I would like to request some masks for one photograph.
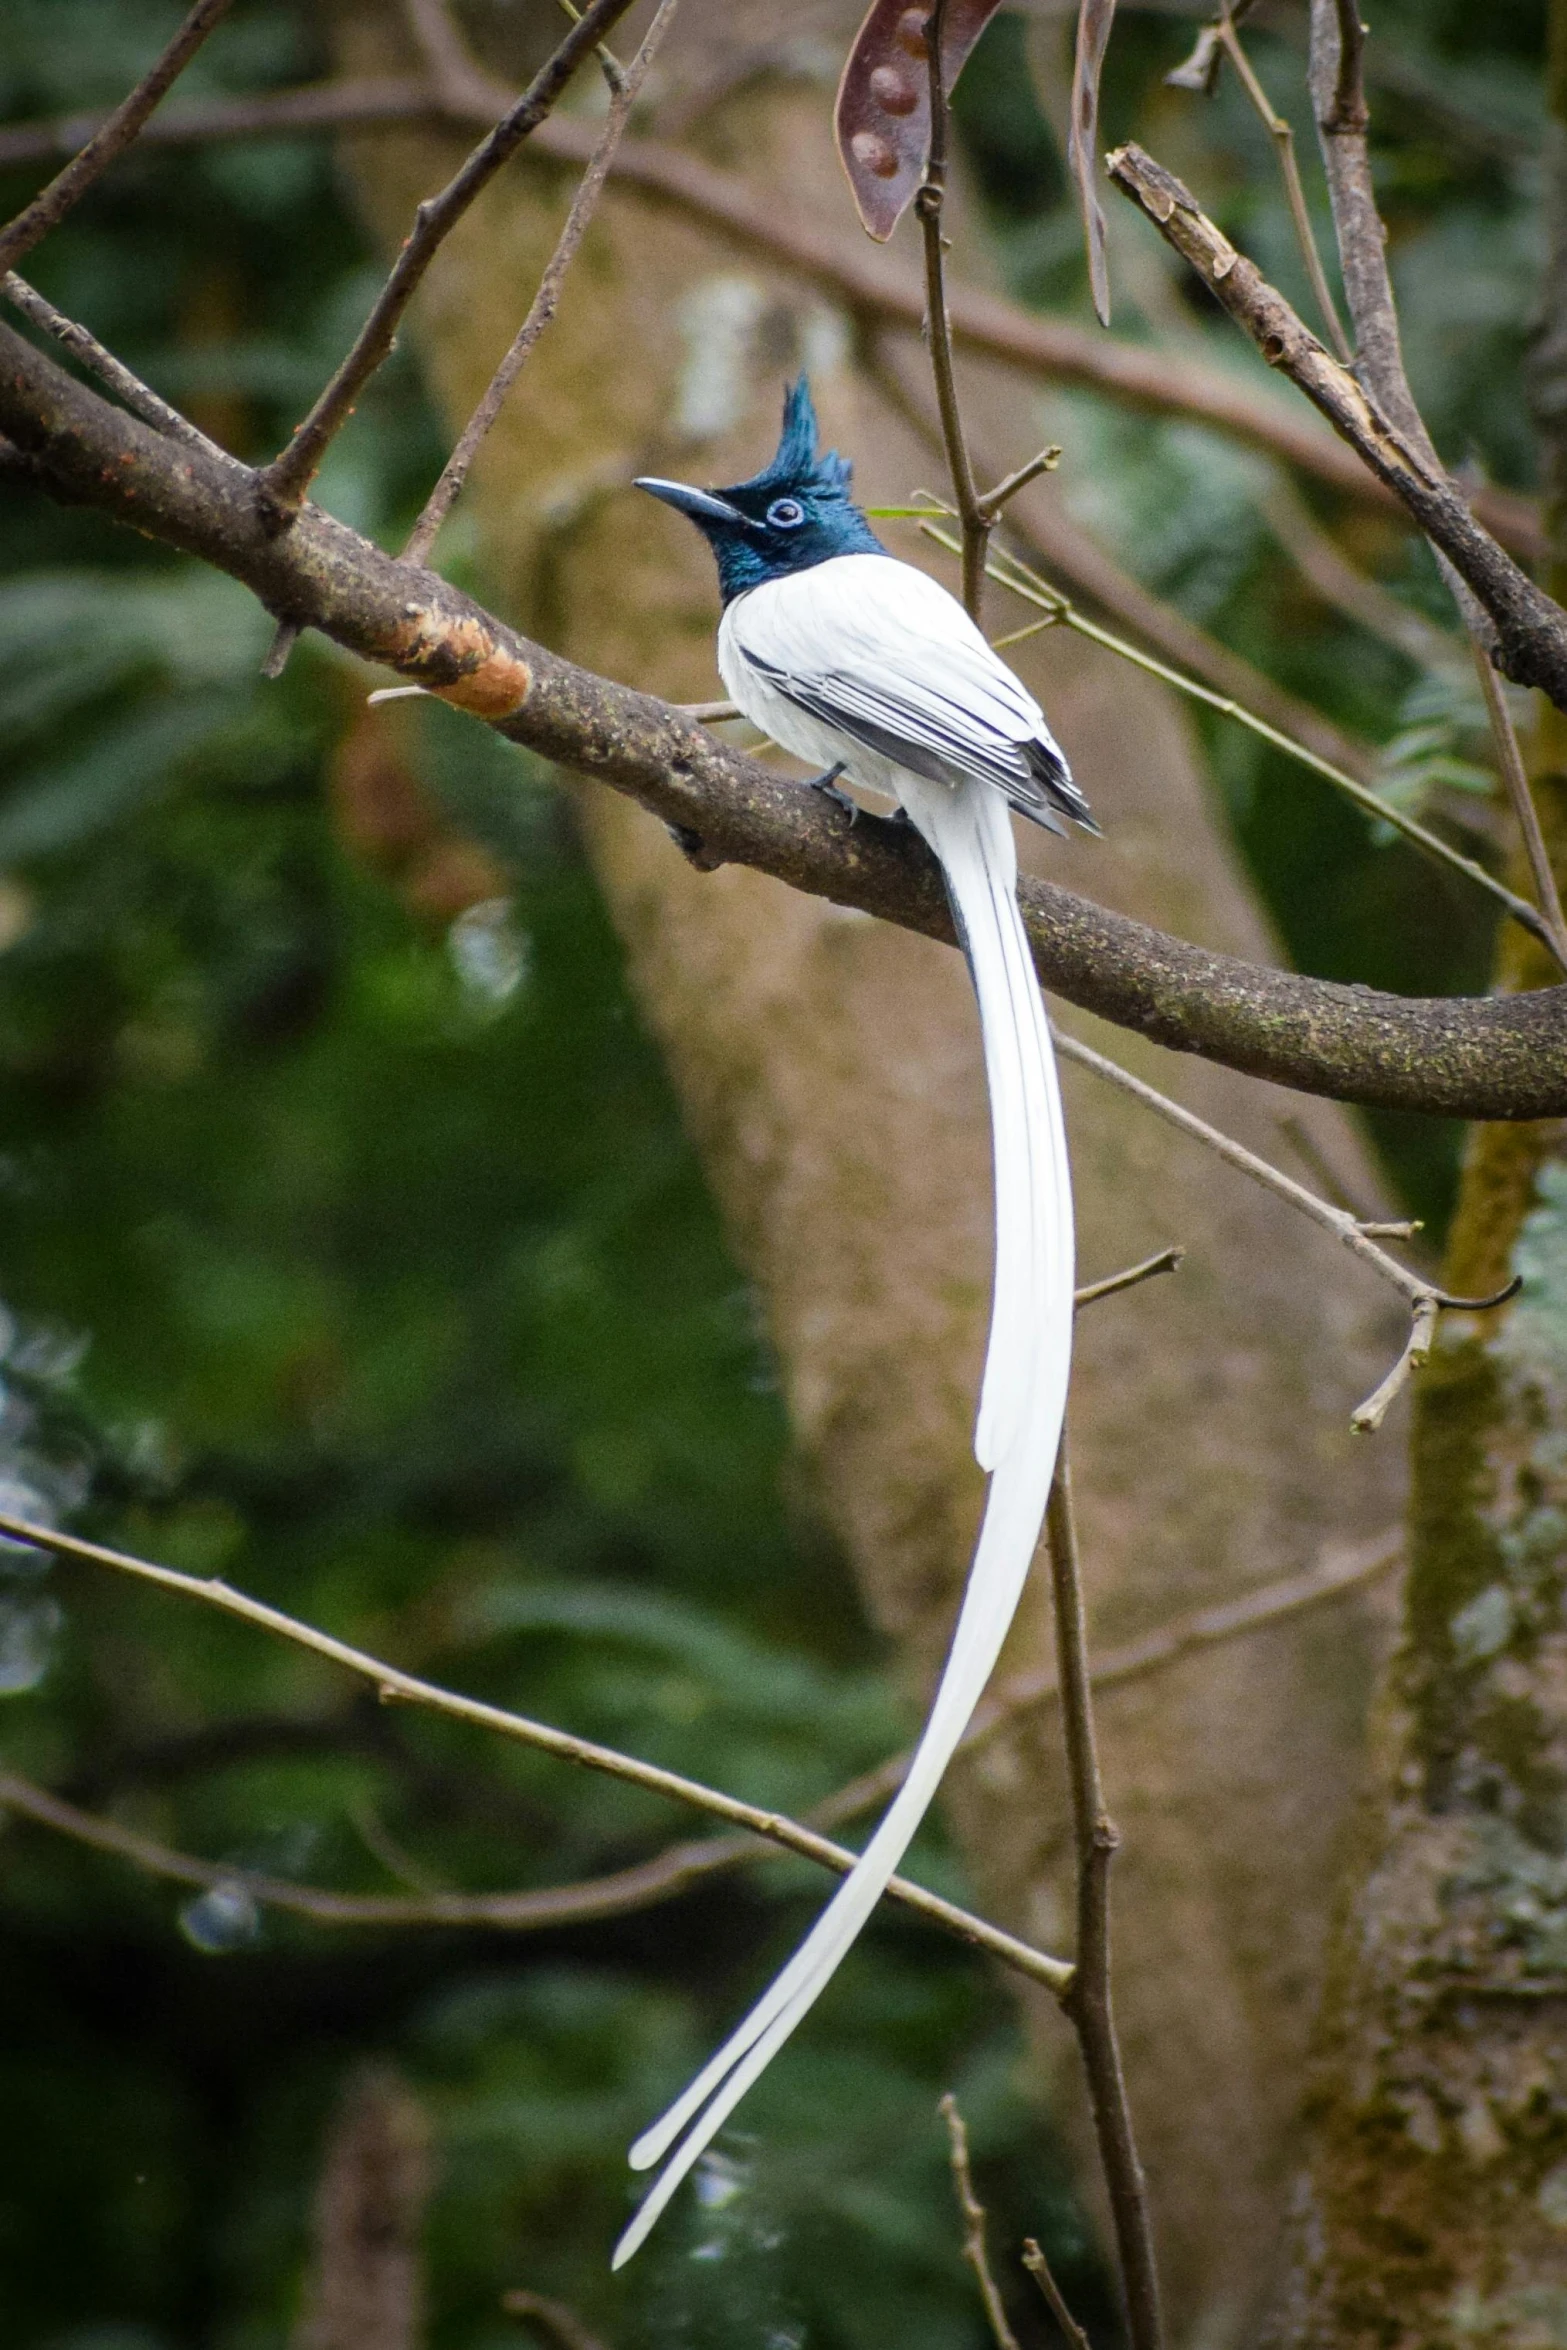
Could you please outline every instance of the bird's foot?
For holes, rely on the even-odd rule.
[[[841,762],[807,780],[809,788],[819,792],[847,815],[852,827],[858,820],[863,811],[851,794],[840,787],[837,780],[845,771],[845,763]]]

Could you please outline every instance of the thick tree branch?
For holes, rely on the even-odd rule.
[[[1137,145],[1127,145],[1108,157],[1110,176],[1179,252],[1269,361],[1295,382],[1452,564],[1496,628],[1498,665],[1518,683],[1541,687],[1558,706],[1567,709],[1567,615],[1518,566],[1479,523],[1449,479],[1373,401],[1352,373],[1331,355],[1278,293],[1205,215],[1186,186]]]
[[[1196,419],[1303,472],[1357,503],[1397,508],[1397,499],[1340,443],[1227,370],[1036,315],[994,294],[954,286],[947,300],[955,345],[1033,375],[1084,386],[1148,413]],[[853,246],[768,206],[738,177],[662,140],[627,137],[614,157],[612,181],[635,189],[800,274],[868,321],[920,329],[925,305],[920,281],[878,252]],[[145,145],[187,147],[225,140],[446,124],[468,128],[494,120],[493,100],[479,91],[458,94],[427,79],[358,78],[185,107],[148,125],[141,138]],[[47,161],[90,136],[98,117],[82,116],[0,131],[0,167]],[[1473,506],[1501,541],[1528,558],[1543,547],[1537,515],[1529,500],[1490,485],[1476,491]],[[594,126],[556,115],[539,126],[528,143],[538,157],[580,167],[592,160]]]
[[[169,88],[232,4],[232,0],[196,0],[176,34],[147,74],[114,111],[97,123],[74,158],[0,233],[0,276],[15,267],[59,222],[109,166],[132,143]]]
[[[855,826],[817,795],[719,743],[670,705],[597,677],[519,636],[433,574],[400,564],[310,505],[287,533],[271,536],[260,522],[251,471],[219,451],[173,444],[69,377],[23,339],[0,327],[0,428],[64,500],[85,504],[241,579],[275,616],[317,628],[340,645],[473,712],[537,753],[618,790],[702,840],[712,861],[744,863],[802,889],[950,942],[951,920],[933,861],[906,830],[863,819]],[[1050,884],[1029,880],[1020,893],[1042,981],[1072,1002],[1161,1042],[1297,1088],[1360,1103],[1483,1119],[1567,1116],[1567,990],[1553,988],[1504,999],[1406,999],[1267,969],[1169,937]]]

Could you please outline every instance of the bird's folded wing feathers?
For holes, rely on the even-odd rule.
[[[959,604],[924,574],[890,557],[852,556],[830,561],[799,577],[758,590],[734,607],[731,639],[744,660],[790,702],[884,757],[934,781],[975,780],[992,784],[1032,819],[1059,831],[1058,811],[1085,822],[1089,811],[1035,699],[992,650]]]

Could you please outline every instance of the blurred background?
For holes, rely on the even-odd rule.
[[[0,1501],[259,1595],[413,1669],[797,1814],[908,1738],[933,1637],[878,1594],[780,1346],[777,1265],[713,1122],[725,1079],[693,1070],[609,850],[544,768],[438,705],[366,719],[367,672],[307,637],[277,684],[259,678],[271,624],[236,585],[21,493],[0,503]],[[17,2350],[273,2350],[308,2342],[312,2212],[331,2152],[373,2107],[403,2155],[427,2298],[406,2350],[497,2350],[527,2333],[500,2301],[514,2287],[564,2299],[612,2349],[975,2350],[988,2337],[961,2258],[936,2097],[958,2091],[998,2236],[1040,2235],[1096,2345],[1114,2341],[1114,2310],[1036,2030],[984,1963],[913,1923],[883,1916],[651,2251],[613,2283],[604,2262],[628,2206],[622,2150],[815,1913],[821,1882],[801,1864],[771,1861],[630,1917],[532,1935],[329,1928],[161,1880],[9,1813],[0,1832],[0,2338]],[[471,1732],[381,1707],[323,1665],[200,1609],[0,1547],[0,1765],[208,1861],[356,1891],[546,1887],[605,1872],[693,1831],[668,1805]],[[1067,452],[1048,495],[1146,589],[1362,743],[1380,786],[1500,870],[1506,847],[1473,676],[1433,635],[1451,624],[1430,558],[1393,521],[1300,483],[1209,430],[1039,385],[1011,395],[1002,468],[1049,436]],[[33,257],[34,281],[237,455],[272,454],[352,336],[410,203],[463,143],[433,132],[341,147],[325,135],[138,147]],[[1521,368],[1540,256],[1543,6],[1379,0],[1372,54],[1375,152],[1415,388],[1445,459],[1520,492],[1535,479]],[[1433,994],[1484,986],[1492,947],[1487,911],[1254,737],[1205,715],[1173,719],[1257,931],[1304,970]],[[959,86],[966,274],[1058,316],[1091,319],[1062,146],[1067,12],[999,14]],[[1108,57],[1101,142],[1144,138],[1305,310],[1309,301],[1265,134],[1229,74],[1211,99],[1166,86],[1201,20],[1180,6],[1124,5]],[[443,458],[468,378],[438,341],[454,278],[374,383],[315,486],[320,502],[389,548],[400,544]],[[0,124],[22,125],[115,102],[170,31],[164,0],[0,0]],[[293,87],[401,57],[394,0],[242,0],[169,104]],[[746,167],[724,109],[778,102],[825,119],[851,17],[776,12],[727,82],[652,84],[646,130]],[[554,642],[583,641],[534,532],[524,570],[494,469],[442,538],[442,568]],[[1140,223],[1111,219],[1117,333],[1246,360]],[[1460,1139],[1433,1121],[1377,1118],[1340,1158],[1440,1237]],[[697,479],[762,460],[786,361],[751,317],[746,397],[659,428]],[[1252,61],[1296,129],[1313,212],[1326,219],[1304,88],[1304,9],[1274,0],[1247,27]],[[912,1873],[962,1900],[993,1895],[972,1811],[923,1834]],[[462,20],[486,66],[505,76],[550,33],[542,8],[482,0]],[[526,227],[495,266],[484,373],[520,316],[546,243]],[[641,679],[698,698],[714,599],[696,571],[677,627],[698,653]],[[1327,543],[1376,591],[1358,618],[1314,588],[1299,550]],[[573,518],[633,471],[644,446],[624,431],[580,464]],[[524,165],[531,203],[553,225],[570,184]],[[640,565],[674,541],[622,501]],[[880,490],[905,495],[938,471],[911,450]],[[810,195],[855,237],[843,188],[823,170]],[[834,424],[852,454],[867,417],[844,393]],[[21,163],[0,177],[7,211],[43,176]],[[517,475],[535,518],[557,491]],[[1019,2291],[1024,2340],[1047,2331]]]

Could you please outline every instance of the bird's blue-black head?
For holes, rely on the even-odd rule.
[[[711,493],[659,478],[643,477],[635,483],[693,519],[713,546],[724,603],[766,581],[809,568],[843,554],[885,552],[850,495],[851,465],[835,452],[818,452],[818,426],[807,378],[802,374],[786,393],[781,440],[770,465],[749,480]]]

